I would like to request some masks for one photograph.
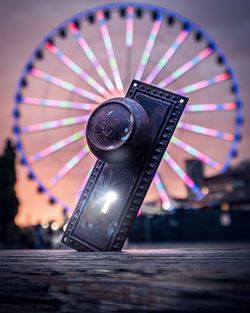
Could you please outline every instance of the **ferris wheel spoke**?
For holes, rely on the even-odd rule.
[[[82,123],[86,123],[88,120],[90,115],[81,115],[79,116],[66,118],[52,121],[34,124],[22,127],[22,131],[23,133],[27,133],[39,131],[42,131],[55,128],[67,126],[74,125]]]
[[[171,140],[171,143],[180,148],[184,151],[188,153],[190,155],[198,159],[204,163],[215,169],[220,170],[222,169],[222,165],[205,154],[198,150],[192,146],[186,143],[174,136],[173,136]]]
[[[85,136],[85,129],[77,132],[76,132],[69,136],[59,141],[58,141],[51,145],[32,155],[28,158],[28,160],[31,164],[43,158],[48,156],[57,151],[71,144],[72,143],[77,141]]]
[[[102,80],[110,92],[112,92],[115,88],[112,82],[111,81],[103,68],[96,57],[93,51],[90,47],[85,39],[81,34],[79,30],[74,23],[70,22],[69,27],[74,37],[80,46],[91,63],[99,76]]]
[[[79,200],[93,169],[92,157],[86,142],[86,124],[92,111],[102,102],[112,97],[124,96],[123,92],[130,84],[132,78],[154,84],[163,89],[169,87],[184,96],[203,95],[202,99],[192,102],[185,107],[186,117],[178,125],[178,134],[171,139],[172,151],[164,153],[162,166],[153,179],[154,186],[152,191],[164,210],[172,209],[174,199],[178,194],[178,189],[185,187],[190,197],[182,200],[190,202],[195,195],[199,199],[203,198],[203,185],[186,169],[185,158],[191,158],[203,164],[205,168],[217,174],[225,171],[236,154],[243,117],[241,100],[236,79],[231,68],[222,52],[214,41],[200,28],[188,19],[154,5],[135,5],[131,2],[97,7],[72,16],[49,33],[35,49],[24,67],[17,87],[12,114],[13,122],[13,131],[21,161],[27,167],[29,178],[36,180],[38,190],[46,193],[51,204],[57,203],[65,209],[72,209]],[[198,145],[205,140],[221,147],[220,159],[213,154],[207,145]],[[61,161],[44,181],[44,167],[54,162],[61,155]],[[67,185],[73,176],[80,182],[66,193],[60,193],[60,185]],[[224,119],[224,125],[210,121],[212,116]],[[164,177],[172,174],[176,181],[166,182]],[[206,76],[202,70],[202,66],[212,69]],[[183,54],[181,50],[189,50],[189,56]],[[181,154],[175,158],[174,149]],[[50,135],[51,140],[46,142],[46,135]],[[223,95],[224,100],[215,101]],[[85,171],[81,170],[81,165],[85,165]],[[81,171],[84,177],[80,179]]]
[[[22,103],[36,105],[52,107],[67,109],[74,109],[86,111],[92,111],[95,107],[96,109],[96,104],[85,103],[79,102],[75,102],[62,100],[52,99],[41,98],[31,97],[22,96],[21,101]]]
[[[157,173],[156,173],[153,180],[154,184],[162,202],[163,203],[170,203],[170,200],[165,187],[163,181],[161,179],[159,174]]]
[[[177,37],[176,39],[170,47],[171,48],[168,48],[163,56],[148,76],[145,81],[147,83],[152,83],[155,79],[157,76],[167,64],[176,52],[181,46],[187,37],[190,32],[188,29],[183,29]]]
[[[87,145],[84,146],[84,147],[61,168],[54,177],[53,176],[49,182],[49,184],[51,187],[58,183],[67,173],[71,170],[85,157],[86,157],[89,152],[89,149]]]
[[[72,84],[68,82],[46,73],[36,68],[32,68],[30,71],[30,74],[35,77],[39,78],[52,84],[56,86],[57,86],[81,96],[81,97],[86,98],[93,101],[97,103],[104,101],[104,98],[100,96],[85,90]]]
[[[177,90],[175,90],[175,92],[183,94],[188,94],[205,88],[219,83],[227,80],[230,78],[230,74],[225,72],[225,73],[220,74],[213,77],[209,79],[200,81],[196,83],[186,86]]]
[[[170,155],[169,153],[165,152],[163,159],[169,166],[181,179],[188,188],[195,194],[197,199],[199,200],[203,198],[204,196],[200,189],[198,185],[196,185],[194,181],[191,178],[180,166]]]
[[[105,95],[107,92],[98,82],[81,68],[75,63],[67,56],[53,44],[49,42],[48,41],[45,45],[46,49],[52,53],[58,59],[75,73],[84,81],[87,83],[102,95],[106,96]]]
[[[233,111],[237,109],[237,104],[234,102],[226,102],[228,103],[212,104],[195,104],[187,105],[185,109],[185,112],[198,112],[219,111]]]
[[[151,31],[146,44],[138,67],[135,75],[135,79],[140,80],[141,80],[142,77],[144,73],[146,66],[147,65],[153,48],[158,34],[162,23],[162,19],[160,16],[153,24]]]
[[[134,18],[134,9],[132,6],[128,6],[127,11],[126,28],[125,43],[127,48],[126,51],[126,61],[125,78],[124,80],[125,84],[129,84],[129,81],[131,77],[131,70],[132,54],[133,38]]]
[[[86,185],[92,171],[94,166],[92,166],[85,177],[81,185],[80,186],[80,187],[75,196],[73,202],[78,202],[83,191]]]
[[[113,74],[113,76],[117,90],[121,92],[122,93],[124,93],[123,85],[121,79],[121,77],[119,71],[112,44],[110,36],[107,25],[105,20],[103,11],[99,10],[98,12],[97,10],[97,17],[99,24],[100,29],[103,39],[104,43],[107,53],[109,61],[110,66]]]
[[[198,54],[175,71],[170,75],[163,79],[158,85],[158,87],[163,88],[167,87],[169,85],[195,66],[202,62],[204,60],[213,53],[214,50],[213,49],[208,47],[203,50]]]
[[[131,47],[133,43],[133,33],[134,15],[134,8],[132,6],[128,6],[127,11],[126,31],[126,45],[127,47]]]
[[[178,128],[196,133],[205,135],[217,138],[222,139],[229,141],[233,141],[234,137],[234,135],[230,133],[225,132],[212,129],[198,125],[193,124],[180,121],[177,126]]]

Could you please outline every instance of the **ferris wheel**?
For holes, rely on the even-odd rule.
[[[185,161],[190,158],[200,160],[204,165],[206,175],[212,175],[226,170],[232,158],[236,156],[243,121],[242,112],[242,104],[237,83],[232,70],[222,52],[215,43],[203,30],[188,19],[166,9],[154,5],[127,3],[115,3],[94,8],[75,15],[57,27],[44,38],[36,48],[24,67],[16,92],[13,114],[13,130],[21,162],[27,169],[29,178],[37,183],[39,192],[47,194],[51,204],[58,203],[66,210],[71,210],[77,202],[89,176],[95,160],[87,145],[85,135],[85,126],[92,111],[102,102],[112,97],[123,96],[133,78],[188,96],[190,100],[154,179],[145,201],[162,201],[163,207],[168,208],[171,197],[185,197],[188,188],[199,201],[204,195],[203,190],[191,177],[185,168]]]

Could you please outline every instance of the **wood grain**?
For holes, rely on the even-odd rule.
[[[120,253],[79,253],[67,250],[55,251],[0,251],[0,312],[16,312],[20,313],[39,312],[145,312],[250,312],[250,249],[214,248],[207,249],[175,248],[176,249],[152,250],[126,250]]]

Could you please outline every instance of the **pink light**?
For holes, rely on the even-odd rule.
[[[60,79],[56,77],[46,73],[36,68],[32,68],[30,72],[31,75],[46,81],[64,89],[70,91],[83,97],[89,99],[98,103],[102,102],[105,100],[102,96],[98,96],[79,87],[77,87],[70,83]]]
[[[185,112],[199,112],[216,111],[222,111],[226,110],[230,111],[231,110],[235,110],[237,107],[236,103],[232,102],[227,102],[229,103],[213,104],[195,104],[189,105],[186,107]]]
[[[206,48],[203,50],[197,55],[187,62],[186,63],[164,79],[158,84],[158,87],[163,88],[164,88],[174,81],[180,77],[185,73],[198,64],[210,55],[214,51],[210,48]]]
[[[72,158],[63,166],[53,178],[49,181],[49,185],[52,186],[53,186],[57,183],[72,169],[89,153],[89,149],[87,145],[85,145],[83,149],[82,149]]]
[[[90,111],[97,107],[95,106],[97,105],[79,102],[74,102],[61,100],[51,99],[42,98],[28,97],[23,97],[22,99],[23,101],[22,102],[26,104],[40,105],[43,106],[55,107],[65,109],[78,109],[86,111]]]
[[[140,208],[137,214],[137,217],[142,215],[142,209]]]
[[[221,164],[212,159],[205,154],[200,151],[196,149],[192,146],[186,143],[174,136],[173,136],[171,140],[171,144],[172,143],[188,153],[189,154],[193,156],[209,166],[218,170],[221,170],[222,167]]]
[[[34,124],[28,126],[24,126],[22,129],[22,132],[25,133],[33,132],[37,131],[41,131],[50,129],[55,128],[66,126],[74,125],[87,122],[89,118],[90,115],[80,115],[82,116],[71,117],[57,120],[46,122]]]
[[[200,189],[194,182],[185,172],[175,161],[167,152],[165,152],[164,157],[164,159],[167,163],[175,172],[182,180],[191,190],[196,195],[198,199],[202,199],[204,195],[202,193]]]
[[[220,74],[214,77],[215,82],[221,82],[230,78],[230,74],[226,73],[221,73],[223,74]]]
[[[155,21],[152,28],[151,32],[149,36],[141,58],[140,63],[137,70],[135,75],[135,79],[140,80],[141,80],[142,77],[145,70],[146,65],[147,65],[153,48],[158,34],[161,26],[162,20],[160,19],[156,21]]]
[[[127,9],[127,16],[126,33],[126,45],[127,47],[131,47],[133,43],[133,26],[134,8],[130,6]]]
[[[85,134],[85,129],[80,131],[79,131],[59,141],[58,141],[42,150],[36,153],[28,158],[30,163],[33,163],[61,149],[82,138]]]
[[[113,48],[107,25],[105,21],[103,11],[99,10],[97,13],[97,17],[99,24],[104,43],[107,53],[110,65],[115,83],[117,89],[123,93],[124,93],[124,91],[120,75],[118,68],[117,62],[115,57]]]
[[[156,173],[153,180],[156,188],[158,192],[163,203],[168,202],[170,202],[170,200],[166,191],[163,183],[158,174],[159,173]]]
[[[45,44],[45,47],[63,63],[86,82],[92,87],[96,90],[101,94],[105,94],[106,90],[95,80],[82,69],[68,57],[54,45],[53,44],[48,42],[48,43]]]
[[[75,202],[73,203],[77,203],[78,202],[83,191],[86,185],[91,173],[93,169],[93,165],[88,172],[81,185],[79,189],[79,190],[75,196],[73,201]]]
[[[187,37],[189,33],[189,31],[184,29],[185,30],[182,30],[174,42],[170,47],[171,48],[167,49],[165,53],[151,72],[146,79],[146,83],[152,83],[157,76],[161,71],[167,64],[173,56],[183,43],[184,41]]]
[[[231,76],[227,73],[223,73],[218,75],[217,75],[207,80],[203,80],[198,82],[184,87],[175,91],[175,92],[183,94],[186,94],[197,91],[204,88],[221,82],[229,79],[230,77]]]
[[[197,133],[202,134],[209,136],[226,140],[231,141],[233,141],[234,137],[233,134],[220,131],[212,129],[198,125],[193,124],[180,121],[177,126],[179,128],[183,129]]]
[[[86,41],[77,28],[74,23],[69,23],[69,27],[72,33],[80,46],[92,64],[100,78],[101,78],[108,89],[112,92],[115,88],[113,84],[107,75],[105,71],[101,65],[90,47]]]

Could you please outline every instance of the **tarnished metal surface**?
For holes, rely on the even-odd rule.
[[[138,81],[133,80],[125,98],[111,99],[96,109],[90,118],[86,132],[90,148],[99,158],[95,165],[62,239],[62,242],[79,251],[117,251],[121,250],[134,220],[144,199],[162,158],[187,102],[188,98],[176,94]],[[126,128],[128,135],[122,144],[120,140]],[[110,134],[118,129],[118,135]],[[119,125],[119,114],[122,120]],[[118,115],[113,112],[117,109]]]

